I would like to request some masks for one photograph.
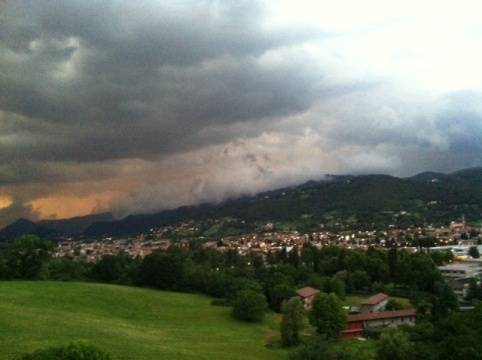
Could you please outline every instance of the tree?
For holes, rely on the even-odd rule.
[[[482,290],[477,283],[477,281],[474,277],[469,280],[469,285],[467,294],[466,299],[470,301],[473,301],[482,300]]]
[[[352,285],[355,290],[365,290],[369,288],[370,284],[370,279],[368,275],[365,271],[360,270],[356,270],[351,276],[351,281]]]
[[[480,254],[477,247],[475,246],[471,246],[469,249],[468,254],[473,258],[480,258]]]
[[[314,300],[312,309],[310,313],[310,322],[316,329],[318,333],[324,335],[328,338],[336,338],[346,325],[347,315],[339,298],[334,294],[319,293]]]
[[[450,251],[436,251],[430,253],[432,259],[437,266],[441,266],[454,260],[454,256],[452,252]]]
[[[283,315],[281,323],[281,337],[283,345],[288,346],[298,345],[300,341],[299,333],[302,328],[303,324],[304,312],[304,308],[303,304],[299,298],[293,298],[288,301],[284,303],[283,310]]]
[[[383,333],[377,343],[376,348],[377,360],[412,360],[412,345],[409,340],[408,334],[404,332],[397,330],[391,330]]]
[[[354,348],[339,346],[335,346],[335,344],[326,340],[314,339],[298,347],[290,353],[289,360],[372,360],[373,358],[370,352],[364,351],[360,351],[358,347]]]
[[[92,273],[93,278],[98,281],[105,282],[129,284],[134,281],[138,267],[138,262],[126,253],[122,252],[116,255],[108,255],[104,256],[93,266]]]
[[[8,250],[7,261],[7,266],[13,278],[30,279],[34,279],[39,278],[49,258],[49,253],[52,248],[51,243],[40,239],[38,237],[31,235],[25,235],[16,239],[13,244]]]
[[[433,339],[436,344],[436,348],[440,359],[454,360],[459,359],[470,359],[478,360],[482,359],[482,343],[480,340],[480,335],[482,332],[482,305],[478,305],[474,310],[467,312],[455,312],[451,314],[446,318],[437,323],[434,329],[434,334]]]
[[[228,291],[227,291],[233,280],[232,276],[229,275],[222,271],[209,271],[205,279],[206,287],[206,292],[210,295],[216,297],[224,297],[229,295]]]
[[[79,260],[66,257],[61,257],[57,258],[51,258],[48,262],[47,269],[48,277],[49,279],[65,281],[70,281],[74,280],[79,281],[84,281],[88,279],[88,275],[91,270],[92,265],[84,260]]]
[[[293,265],[294,267],[298,267],[300,264],[300,258],[298,254],[298,249],[295,245],[288,254],[287,260],[289,264]]]
[[[450,287],[446,283],[438,282],[435,286],[435,293],[432,299],[432,308],[431,310],[433,319],[440,319],[448,316],[450,313],[458,308],[458,301],[456,296]]]
[[[398,278],[398,253],[397,248],[398,247],[394,246],[389,249],[388,254],[388,264],[390,277],[392,281],[396,281]]]
[[[234,301],[233,312],[234,317],[241,320],[252,322],[259,322],[263,320],[267,307],[266,299],[264,295],[251,289],[242,290],[237,293]]]
[[[143,260],[139,268],[138,280],[140,285],[151,286],[161,289],[174,289],[176,290],[183,289],[185,285],[186,270],[183,256],[179,253],[173,252],[167,252],[165,253],[154,253],[147,256]]]
[[[336,360],[333,349],[328,342],[324,341],[318,341],[314,340],[302,345],[291,352],[289,356],[289,360]]]
[[[397,310],[401,310],[403,307],[403,305],[398,301],[394,299],[389,299],[386,306],[386,310],[390,311]]]
[[[441,275],[430,255],[419,253],[411,255],[404,253],[404,256],[400,258],[398,267],[399,271],[400,282],[408,286],[413,290],[420,290],[430,292],[432,292],[436,283],[441,280]]]
[[[337,296],[342,299],[345,297],[345,282],[338,278],[334,277],[332,278],[331,278],[327,284],[329,288],[328,290],[333,293]]]
[[[282,306],[281,306],[283,302],[293,297],[296,293],[295,288],[285,283],[279,284],[274,286],[274,287],[269,289],[269,302],[272,309],[279,312]]]
[[[245,290],[251,290],[257,293],[262,293],[262,286],[255,280],[244,277],[232,277],[228,286],[227,290],[226,299],[230,302],[234,302],[238,293],[239,292]]]
[[[54,347],[43,350],[39,350],[32,353],[23,355],[19,360],[110,360],[111,358],[108,354],[93,346],[82,342],[78,342],[60,347]]]

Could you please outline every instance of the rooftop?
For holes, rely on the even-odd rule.
[[[360,304],[362,305],[375,305],[380,303],[388,298],[388,295],[387,295],[383,293],[379,293],[365,300]]]
[[[303,287],[305,288],[298,289],[296,292],[300,297],[305,298],[313,296],[320,292],[320,291],[311,287]]]
[[[415,316],[417,312],[412,308],[408,309],[393,311],[387,311],[374,313],[370,313],[353,315],[348,315],[348,322],[367,321],[371,320],[390,319],[406,317]]]
[[[480,268],[479,264],[473,262],[465,261],[463,262],[459,262],[448,264],[449,265],[438,266],[438,269],[442,271],[466,271],[475,270]]]

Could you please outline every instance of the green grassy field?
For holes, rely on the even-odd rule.
[[[12,360],[20,354],[48,346],[65,344],[75,340],[86,340],[111,354],[115,360],[216,359],[287,359],[287,351],[265,348],[266,341],[278,337],[278,318],[271,314],[263,324],[247,324],[233,319],[230,315],[230,308],[210,305],[211,299],[205,296],[167,292],[120,286],[84,283],[40,282],[0,282],[0,359]]]

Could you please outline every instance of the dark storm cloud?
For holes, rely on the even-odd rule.
[[[11,223],[20,218],[25,218],[35,220],[37,220],[39,214],[29,205],[24,205],[22,200],[14,199],[12,205],[5,208],[0,208],[0,226],[2,227],[10,223]]]
[[[23,160],[97,161],[107,159],[156,156],[204,145],[204,138],[197,135],[205,128],[292,114],[307,109],[316,96],[317,81],[311,72],[303,68],[302,59],[293,57],[276,64],[264,64],[260,58],[265,52],[312,38],[315,32],[305,29],[267,29],[264,25],[265,10],[260,2],[202,1],[190,6],[154,1],[134,2],[36,1],[9,2],[0,25],[1,69],[0,105],[7,123],[12,116],[22,116],[22,131],[13,128],[9,135],[17,140],[14,147],[0,141],[0,159],[17,158]],[[225,141],[230,136],[226,133],[209,138],[209,142]]]
[[[449,170],[481,163],[482,108],[478,91],[452,93],[449,84],[472,83],[472,77],[465,74],[440,79],[426,71],[432,64],[412,32],[425,36],[426,22],[397,20],[400,32],[384,21],[377,27],[355,25],[373,12],[360,8],[360,16],[346,16],[345,4],[328,2],[316,5],[305,21],[297,19],[294,13],[302,13],[306,5],[293,2],[278,18],[271,12],[283,7],[281,3],[266,1],[194,1],[14,0],[0,3],[0,192],[12,201],[12,206],[0,210],[9,219],[16,213],[34,218],[45,216],[40,205],[60,196],[85,197],[108,192],[119,193],[110,204],[101,204],[122,213],[141,212],[205,201],[216,201],[321,177],[323,173],[380,172],[402,175],[424,170]],[[424,81],[429,84],[428,91],[418,85]]]
[[[473,91],[461,91],[450,94],[444,98],[444,104],[437,119],[436,125],[438,130],[448,138],[448,150],[451,162],[458,164],[458,167],[462,167],[479,166],[482,162],[482,93]]]

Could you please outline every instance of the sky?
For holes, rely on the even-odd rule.
[[[4,0],[0,2],[0,227],[21,216],[31,219],[62,218],[111,210],[118,218],[133,213],[146,213],[187,204],[210,202],[322,178],[326,174],[347,174],[382,173],[405,177],[426,170],[446,172],[482,164],[482,6],[479,1],[301,0],[272,1],[146,0]]]

